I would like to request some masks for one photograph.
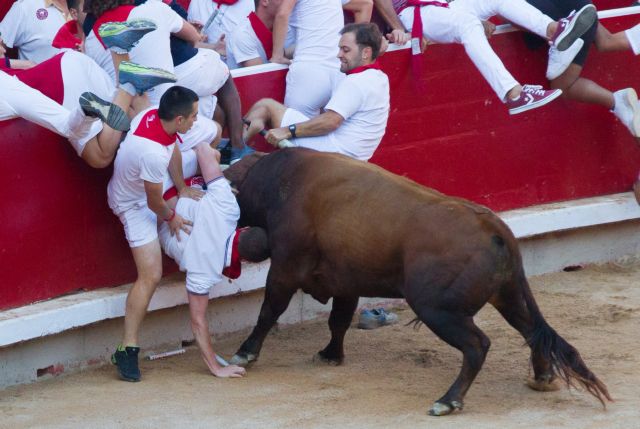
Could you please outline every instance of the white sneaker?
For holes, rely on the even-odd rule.
[[[553,45],[550,47],[549,52],[548,64],[546,73],[546,77],[548,80],[552,80],[560,76],[569,66],[584,45],[584,40],[579,38],[565,51],[560,51]]]
[[[636,91],[632,88],[626,88],[613,93],[614,97],[615,105],[612,112],[629,130],[634,137],[640,137],[640,109],[638,103],[638,97]]]

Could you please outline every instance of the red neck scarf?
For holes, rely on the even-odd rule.
[[[350,75],[360,73],[370,69],[381,70],[381,68],[378,62],[374,61],[373,63],[366,65],[357,67],[346,72],[347,75]]]
[[[255,12],[251,12],[248,16],[249,21],[251,26],[259,40],[265,51],[268,60],[272,57],[273,47],[273,38],[272,33],[260,19]]]
[[[164,146],[169,146],[173,144],[177,141],[182,142],[182,141],[178,134],[169,135],[162,126],[161,119],[159,118],[157,109],[152,109],[144,115],[133,135],[151,140]]]
[[[77,20],[70,20],[60,28],[56,34],[52,42],[52,46],[56,48],[63,49],[61,48],[78,49],[79,44],[81,46],[82,41],[79,37],[77,29]]]
[[[213,2],[217,4],[217,8],[219,8],[223,5],[231,6],[238,2],[238,0],[213,0]]]
[[[431,6],[447,8],[449,7],[448,3],[443,1],[407,0],[407,3],[406,7],[414,7],[414,11],[413,24],[411,34],[412,67],[414,76],[419,76],[421,67],[420,57],[418,56],[422,54],[421,45],[423,34],[423,24],[420,12],[420,8],[424,6]]]
[[[105,12],[99,17],[97,19],[93,26],[93,30],[96,37],[105,49],[107,49],[102,39],[99,34],[99,29],[102,24],[109,22],[120,22],[127,21],[129,15],[132,10],[136,6],[130,5],[125,5],[123,6],[119,6],[113,9],[109,10]]]

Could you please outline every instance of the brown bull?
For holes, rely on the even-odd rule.
[[[242,224],[266,229],[271,260],[264,300],[255,328],[231,361],[245,365],[257,359],[266,335],[286,308],[295,292],[301,289],[323,303],[334,298],[329,321],[331,340],[317,355],[326,362],[341,363],[344,356],[343,341],[360,297],[404,298],[420,320],[443,340],[463,353],[462,369],[452,386],[428,411],[433,415],[444,415],[463,407],[463,398],[482,366],[491,341],[474,323],[474,315],[489,301],[530,345],[534,379],[529,386],[539,390],[550,390],[558,376],[570,385],[577,382],[602,402],[611,399],[605,385],[587,368],[577,350],[556,333],[545,321],[533,297],[524,272],[517,242],[509,228],[490,210],[465,200],[446,196],[375,166],[342,156],[303,149],[285,149],[264,157],[243,160],[227,171],[227,177],[238,186]]]

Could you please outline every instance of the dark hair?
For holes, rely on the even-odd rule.
[[[354,33],[355,35],[356,42],[360,48],[369,47],[372,49],[372,60],[375,60],[379,56],[380,51],[382,35],[377,25],[372,23],[352,23],[346,25],[340,32],[341,36],[347,33]]]
[[[78,9],[78,5],[80,1],[81,0],[67,0],[67,5],[68,9]]]
[[[92,15],[96,18],[98,18],[107,11],[123,5],[130,5],[134,4],[134,0],[85,0],[84,7],[84,12]]]
[[[170,121],[179,116],[183,116],[186,117],[193,113],[193,104],[198,101],[198,97],[195,92],[187,88],[179,86],[173,86],[167,90],[161,98],[160,101],[158,112],[159,117],[163,120]]]

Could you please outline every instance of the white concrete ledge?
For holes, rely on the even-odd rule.
[[[130,285],[74,294],[6,311],[0,312],[0,348],[17,343],[58,333],[105,320],[124,316],[125,301]],[[631,192],[612,195],[537,206],[500,213],[501,218],[507,223],[518,239],[560,231],[632,220],[640,219],[640,210]],[[261,264],[248,264],[243,266],[243,275],[236,281],[224,281],[212,288],[211,298],[233,295],[262,288],[264,286],[269,265],[265,262]],[[184,276],[179,272],[163,280],[150,303],[150,311],[175,307],[188,303],[184,286]]]

